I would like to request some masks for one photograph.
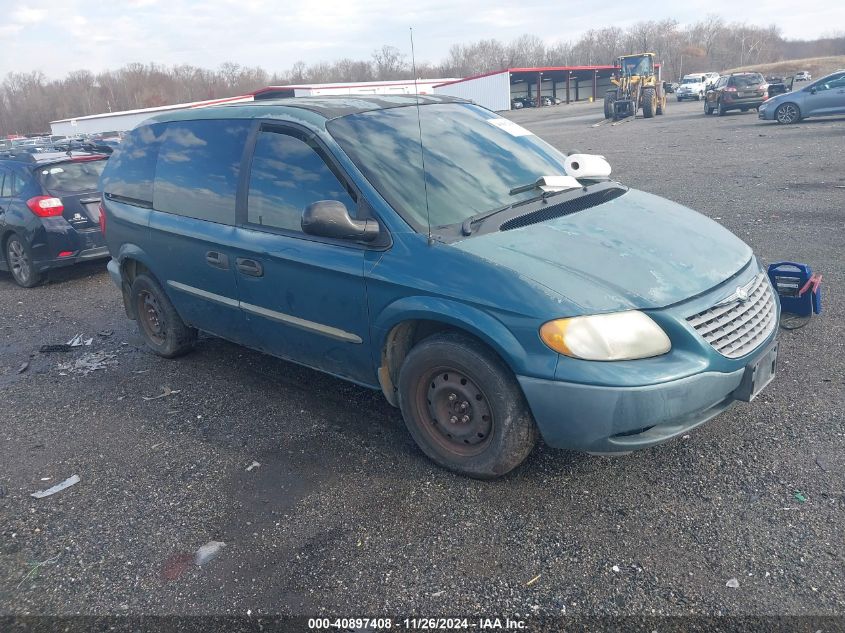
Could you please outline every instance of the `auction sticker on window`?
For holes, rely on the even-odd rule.
[[[520,136],[532,135],[533,133],[512,121],[504,118],[496,118],[494,119],[488,119],[489,123],[507,132],[513,136],[519,137]]]

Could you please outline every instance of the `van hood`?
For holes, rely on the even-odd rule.
[[[620,197],[574,214],[512,230],[486,233],[454,243],[454,247],[511,270],[548,288],[573,305],[572,309],[584,314],[633,309],[661,308],[698,295],[727,280],[747,265],[752,256],[750,247],[719,224],[690,209],[657,196],[632,189]]]

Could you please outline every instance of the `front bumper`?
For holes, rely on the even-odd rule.
[[[728,408],[735,402],[734,393],[742,383],[744,368],[730,373],[707,372],[666,383],[636,387],[609,387],[578,384],[524,377],[518,378],[545,442],[553,447],[600,453],[623,453],[656,445],[687,432],[712,418]]]

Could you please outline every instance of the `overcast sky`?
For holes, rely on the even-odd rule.
[[[414,26],[417,60],[437,62],[444,58],[451,44],[492,37],[507,41],[524,33],[534,33],[548,42],[577,38],[585,30],[615,24],[623,26],[642,20],[673,18],[683,24],[694,22],[714,12],[729,20],[765,25],[777,23],[785,37],[805,39],[845,30],[845,3],[840,0],[765,0],[753,3],[730,0],[652,0],[646,3],[629,0],[604,0],[597,3],[523,0],[333,0],[292,2],[261,0],[0,0],[0,77],[11,71],[42,70],[48,77],[58,77],[74,69],[104,70],[117,68],[129,62],[153,62],[169,65],[184,63],[211,68],[225,61],[264,68],[270,72],[286,70],[299,59],[309,63],[346,57],[368,60],[374,48],[389,43],[409,53],[408,26]]]

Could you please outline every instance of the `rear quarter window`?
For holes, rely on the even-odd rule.
[[[251,121],[238,120],[195,120],[169,123],[161,139],[153,192],[153,207],[159,211],[226,224],[235,224],[235,202],[242,156]]]
[[[145,206],[152,206],[154,177],[158,155],[165,124],[140,125],[127,134],[117,151],[113,153],[104,170],[100,182],[100,188],[104,193],[124,199],[124,201]]]

